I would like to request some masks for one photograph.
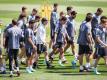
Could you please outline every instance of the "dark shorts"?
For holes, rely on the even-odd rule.
[[[40,54],[47,51],[47,46],[46,46],[43,44],[37,44],[37,53]]]
[[[13,55],[18,56],[19,49],[9,49],[8,56],[10,57],[11,56],[15,56]]]
[[[27,48],[29,49],[26,49],[26,55],[27,57],[31,57],[32,55],[35,51],[35,50],[31,48]]]
[[[107,56],[107,49],[105,48],[96,48],[96,52],[95,55],[96,53],[96,57],[102,57]]]
[[[68,44],[72,44],[70,45],[74,44],[73,38],[72,40],[68,40],[68,38],[66,38]]]
[[[55,42],[57,43],[54,45],[54,48],[63,48],[64,47],[64,43],[59,42]]]
[[[79,54],[78,52],[79,55],[84,54],[92,54],[93,49],[92,51],[92,49],[93,48],[87,45],[79,45]]]

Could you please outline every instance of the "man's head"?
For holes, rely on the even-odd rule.
[[[26,15],[21,14],[20,13],[19,18],[18,20],[23,19],[27,18],[26,17]]]
[[[29,27],[33,29],[35,21],[34,20],[30,20],[29,23]]]
[[[70,14],[72,11],[73,7],[69,6],[65,9],[67,10],[67,14]]]
[[[85,20],[86,22],[90,22],[91,21],[93,17],[92,18],[92,13],[87,13],[86,16]]]
[[[102,22],[100,24],[105,28],[107,28],[107,17],[106,16],[102,16],[100,20]]]
[[[68,19],[64,16],[60,19],[60,23],[63,25],[66,24],[67,20]]]
[[[39,22],[41,17],[38,15],[36,16],[35,17],[35,22]]]
[[[99,16],[103,13],[103,10],[100,8],[98,8],[96,12],[96,15]]]
[[[13,27],[15,25],[17,25],[17,20],[16,19],[12,19],[12,23]]]
[[[55,12],[56,10],[57,12],[58,4],[57,3],[54,3],[53,7]]]
[[[32,15],[36,15],[38,11],[34,8],[32,11]]]
[[[72,11],[71,14],[72,19],[75,19],[76,18],[77,12],[76,11]]]
[[[22,8],[22,12],[26,12],[27,9],[24,5]]]
[[[46,18],[42,18],[41,23],[42,21],[42,24],[46,26],[48,24],[48,20]]]
[[[61,11],[60,14],[60,18],[64,16],[65,16],[65,15],[63,11]]]

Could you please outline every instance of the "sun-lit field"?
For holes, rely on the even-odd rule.
[[[71,69],[71,60],[73,60],[73,56],[67,53],[65,53],[65,55],[69,63],[62,67],[58,65],[58,58],[57,54],[53,64],[56,67],[52,69],[46,69],[45,63],[44,65],[43,63],[44,61],[43,54],[40,58],[39,63],[40,69],[37,69],[36,72],[35,72],[31,74],[27,74],[25,70],[26,65],[20,65],[21,75],[20,77],[13,77],[12,79],[9,77],[9,73],[8,70],[6,75],[1,75],[0,73],[0,80],[103,80],[107,80],[107,66],[104,65],[104,61],[105,60],[101,59],[98,66],[99,70],[102,74],[100,75],[94,75],[92,71],[88,73],[87,72],[79,73],[79,64],[77,64],[77,68],[75,69]],[[59,12],[62,11],[66,12],[66,7],[68,6],[72,6],[77,12],[78,13],[76,19],[76,29],[78,33],[79,26],[82,21],[83,21],[86,14],[86,13],[90,12],[95,13],[96,9],[100,7],[104,10],[103,15],[106,15],[107,17],[107,0],[49,0],[49,1],[46,2],[48,3],[51,5],[56,2],[57,3],[59,4],[59,8],[58,10]],[[20,13],[21,9],[22,6],[26,6],[28,9],[28,11],[29,15],[31,11],[33,8],[37,8],[39,12],[40,11],[40,7],[47,1],[45,0],[0,0],[0,20],[4,21],[3,22],[3,26],[0,26],[0,27],[2,30],[3,31],[5,25],[9,23],[10,23],[13,18],[17,18]],[[50,33],[49,32],[49,25],[47,28],[47,41],[49,42]],[[76,47],[76,52],[78,52],[78,47]],[[8,60],[7,63],[7,71],[8,69]],[[85,64],[85,59],[84,62]],[[69,53],[71,53],[70,51]]]

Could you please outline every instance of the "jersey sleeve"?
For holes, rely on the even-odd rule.
[[[100,37],[100,33],[98,32],[100,32],[98,28],[96,28],[95,31],[95,37]]]

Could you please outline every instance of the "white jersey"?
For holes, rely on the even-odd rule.
[[[36,37],[36,44],[44,44],[46,41],[46,31],[45,26],[41,23],[38,28],[37,30]]]

